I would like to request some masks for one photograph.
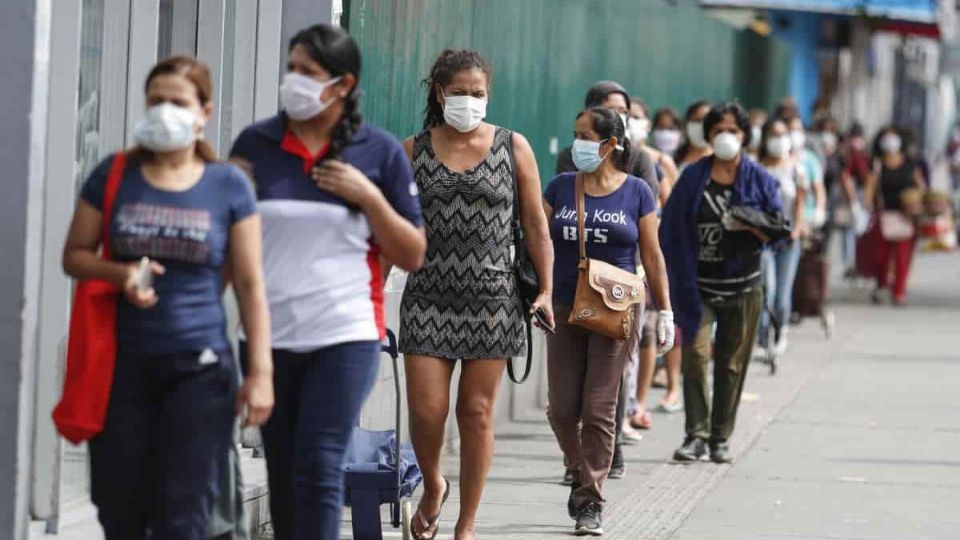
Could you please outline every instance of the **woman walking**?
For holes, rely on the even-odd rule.
[[[653,121],[651,139],[654,147],[664,153],[669,154],[672,158],[679,148],[683,137],[681,122],[675,111],[670,108],[661,108],[654,114]]]
[[[617,114],[604,107],[595,107],[581,113],[576,119],[573,158],[580,172],[560,174],[551,181],[544,194],[544,210],[549,218],[556,259],[553,270],[557,319],[556,335],[548,336],[548,391],[551,423],[566,460],[575,474],[567,509],[575,520],[577,534],[602,535],[603,486],[613,460],[617,399],[628,356],[624,351],[625,343],[570,324],[568,320],[574,301],[581,257],[577,220],[578,194],[584,196],[584,243],[588,257],[600,260],[632,273],[636,271],[638,249],[658,307],[658,343],[662,350],[671,348],[673,340],[673,320],[663,259],[657,240],[656,200],[645,183],[627,172],[632,149],[624,144],[624,126]]]
[[[713,153],[709,140],[706,136],[704,128],[704,120],[711,108],[710,103],[705,100],[698,100],[690,105],[686,111],[684,129],[685,139],[674,157],[680,172],[686,167]]]
[[[660,206],[666,203],[673,185],[676,181],[679,175],[677,167],[670,153],[656,148],[652,148],[647,145],[647,139],[651,130],[651,124],[648,107],[637,98],[631,102],[629,119],[627,126],[627,138],[637,152],[644,152],[648,153],[654,164],[658,182],[658,191],[657,196]]]
[[[787,124],[778,118],[772,118],[765,123],[762,129],[759,162],[778,183],[779,195],[787,218],[793,225],[790,239],[764,250],[762,264],[767,294],[766,302],[770,312],[781,327],[780,338],[777,343],[768,343],[768,328],[772,323],[770,314],[765,309],[761,314],[759,347],[773,347],[778,354],[784,354],[786,346],[786,332],[792,310],[793,289],[801,254],[801,237],[806,231],[804,208],[808,186],[806,174],[793,158],[791,148],[793,143]]]
[[[277,540],[304,539],[331,540],[339,538],[343,499],[343,467],[347,445],[378,372],[384,330],[382,265],[395,265],[405,270],[416,270],[422,262],[426,244],[411,170],[399,140],[362,120],[358,111],[361,58],[356,42],[339,27],[321,24],[300,31],[290,41],[287,70],[280,88],[281,114],[246,127],[235,143],[231,155],[252,174],[264,223],[264,262],[274,342],[276,406],[273,417],[262,429],[268,470],[272,524]],[[252,350],[250,341],[241,342],[241,354]]]
[[[527,247],[540,279],[541,291],[530,312],[541,310],[544,319],[552,326],[551,279],[549,272],[553,256],[540,200],[539,175],[533,151],[524,136],[485,122],[492,70],[478,52],[445,50],[439,55],[424,83],[428,92],[424,130],[403,143],[413,163],[429,241],[424,268],[409,275],[401,304],[400,350],[404,353],[413,444],[424,476],[424,493],[411,525],[414,538],[436,538],[442,506],[450,491],[450,483],[441,475],[440,456],[449,408],[449,390],[456,361],[461,361],[456,412],[461,444],[460,477],[460,514],[453,536],[458,540],[476,538],[475,521],[494,448],[493,418],[496,396],[507,360],[525,351],[524,314],[512,268],[513,215],[516,204]]]
[[[630,424],[624,425],[624,439],[635,441],[640,437],[637,429],[649,429],[653,426],[651,416],[647,409],[647,397],[654,377],[658,345],[656,334],[657,317],[648,316],[640,328],[639,350],[631,350],[630,388],[631,406],[628,410]],[[649,152],[657,168],[659,180],[658,210],[664,205],[678,176],[676,165],[670,153],[646,146],[646,140],[651,125],[646,105],[635,99],[631,105],[631,114],[627,132],[627,136],[634,149]],[[659,410],[672,410],[679,406],[679,361],[666,366],[668,373],[668,390],[658,407]],[[655,308],[652,295],[648,295],[645,309],[649,311]]]
[[[705,131],[715,150],[715,155],[690,166],[683,172],[663,212],[660,239],[670,275],[671,297],[677,306],[677,320],[684,336],[682,365],[687,438],[673,456],[677,461],[697,461],[706,455],[708,442],[712,461],[722,463],[731,461],[728,442],[733,430],[744,379],[755,341],[762,302],[760,262],[763,245],[785,231],[761,231],[731,217],[730,211],[736,208],[763,212],[783,219],[777,181],[741,151],[751,136],[748,116],[738,104],[714,106],[704,120]],[[714,364],[712,408],[709,401],[707,365],[712,357]]]
[[[213,150],[201,140],[202,128],[212,109],[210,73],[207,66],[186,55],[159,61],[146,78],[146,113],[132,134],[138,146],[112,156],[97,167],[84,184],[64,249],[63,267],[75,279],[108,281],[123,291],[117,307],[117,354],[105,429],[89,441],[92,498],[107,540],[126,540],[147,538],[206,539],[212,509],[220,495],[218,467],[227,462],[236,412],[245,406],[248,425],[261,425],[270,414],[273,402],[269,324],[260,259],[260,222],[248,179],[234,166],[216,161]],[[225,314],[221,298],[224,266],[230,266],[243,324],[250,341],[250,371],[237,395],[237,367],[227,339]],[[113,260],[100,259],[98,249],[110,250]]]
[[[889,125],[878,134],[874,146],[875,163],[873,172],[869,175],[864,197],[868,209],[876,209],[879,216],[882,241],[880,248],[876,290],[873,294],[873,303],[882,303],[884,293],[889,289],[894,306],[905,305],[907,285],[915,238],[914,214],[910,213],[910,206],[904,204],[904,195],[911,190],[922,192],[925,188],[923,173],[916,162],[907,158],[904,152],[902,131]],[[894,278],[891,284],[890,275],[891,263],[893,267]]]

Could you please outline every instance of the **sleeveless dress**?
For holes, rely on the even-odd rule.
[[[401,303],[399,347],[402,353],[438,357],[452,360],[509,358],[521,355],[525,349],[524,319],[515,276],[512,271],[512,222],[514,198],[514,167],[512,132],[497,126],[491,150],[478,165],[463,173],[452,171],[438,160],[433,150],[430,131],[426,130],[415,137],[413,149],[413,169],[420,195],[428,242],[425,263],[419,271],[409,274]]]

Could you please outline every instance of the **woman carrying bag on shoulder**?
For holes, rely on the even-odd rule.
[[[645,300],[643,277],[636,274],[638,250],[658,307],[658,344],[661,352],[673,347],[674,327],[664,262],[657,239],[656,199],[644,181],[625,172],[631,150],[625,140],[625,127],[617,114],[603,107],[593,107],[577,116],[572,154],[579,173],[562,173],[553,179],[544,193],[544,206],[556,255],[553,274],[557,333],[548,337],[548,389],[551,425],[574,477],[567,510],[576,523],[576,534],[603,535],[601,516],[604,501],[602,489],[613,459],[617,400],[628,357],[624,349]]]
[[[424,477],[423,494],[411,523],[411,537],[420,540],[437,539],[442,508],[452,488],[441,472],[440,460],[454,367],[460,362],[456,413],[461,443],[459,484],[460,512],[452,535],[455,540],[476,539],[476,518],[493,454],[495,400],[508,360],[525,352],[524,318],[538,311],[546,326],[552,327],[551,282],[546,273],[552,262],[552,252],[540,202],[539,175],[533,150],[522,135],[484,121],[493,77],[491,67],[476,50],[443,50],[423,83],[428,88],[423,131],[404,140],[420,193],[428,241],[424,266],[408,276],[401,305],[399,347],[405,358],[412,442]],[[521,226],[530,260],[541,280],[528,314],[519,296],[523,285],[513,271],[513,252],[519,252],[514,226]]]
[[[218,471],[232,443],[234,415],[245,405],[248,425],[261,425],[270,414],[273,403],[269,318],[260,262],[260,221],[249,181],[238,168],[218,161],[200,135],[212,108],[209,68],[192,58],[180,55],[159,62],[149,73],[146,83],[147,113],[133,133],[138,146],[107,159],[93,171],[83,187],[64,249],[63,268],[73,278],[111,284],[116,289],[115,357],[95,359],[113,364],[112,383],[102,430],[89,440],[92,498],[107,540],[151,538],[206,539],[209,519],[218,494]],[[229,264],[243,323],[251,345],[251,368],[238,397],[236,364],[227,339],[225,310],[222,304],[223,268]],[[67,397],[54,415],[62,432]]]
[[[917,162],[908,158],[903,151],[904,136],[898,128],[890,126],[883,129],[877,136],[874,146],[875,169],[868,177],[864,198],[867,209],[876,209],[879,223],[881,239],[877,256],[877,286],[872,297],[873,302],[878,304],[883,301],[882,293],[889,288],[894,306],[903,306],[906,301],[906,291],[916,234],[915,217],[919,211],[920,195],[925,189],[922,171]],[[891,262],[893,267],[894,278],[891,284],[890,276]],[[915,204],[911,204],[909,193],[913,191]]]

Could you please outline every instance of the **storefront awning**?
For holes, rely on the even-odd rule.
[[[939,4],[938,0],[700,0],[700,4],[705,7],[745,8],[810,12],[853,16],[862,15],[906,22],[926,24],[936,24],[938,15]]]

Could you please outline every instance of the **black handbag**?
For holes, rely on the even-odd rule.
[[[526,330],[526,366],[522,377],[517,378],[513,365],[512,359],[508,359],[507,369],[510,380],[518,384],[525,382],[530,375],[532,364],[532,333],[533,321],[530,309],[540,293],[540,282],[535,268],[528,254],[521,224],[518,181],[512,135],[510,132],[511,142],[508,146],[511,164],[513,188],[513,215],[512,226],[514,251],[513,270],[516,277],[517,289],[523,311]]]

